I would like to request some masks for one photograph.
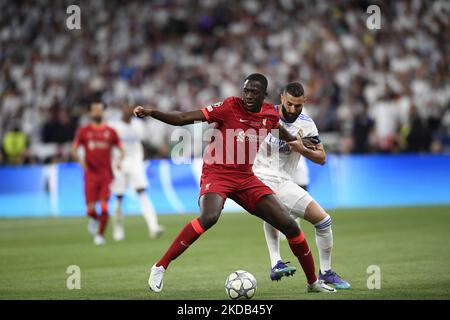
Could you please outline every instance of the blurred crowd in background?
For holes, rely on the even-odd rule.
[[[269,78],[269,100],[278,104],[280,91],[290,81],[301,81],[309,98],[304,111],[315,120],[328,151],[346,153],[450,152],[450,88],[449,75],[450,49],[450,1],[323,1],[274,0],[270,1],[171,0],[141,1],[77,1],[81,11],[81,30],[69,30],[66,25],[68,1],[4,1],[0,2],[0,133],[2,149],[0,164],[45,163],[70,160],[68,150],[78,126],[88,121],[87,111],[90,101],[100,99],[107,105],[106,117],[107,121],[120,119],[120,107],[122,103],[153,105],[162,110],[193,110],[218,101],[230,95],[240,95],[244,77],[252,72],[261,72]],[[145,120],[147,157],[167,157],[170,153],[170,135],[174,128],[151,119]],[[381,10],[381,29],[369,30],[366,26],[367,6],[377,4]]]

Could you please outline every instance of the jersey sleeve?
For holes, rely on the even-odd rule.
[[[78,146],[86,144],[85,143],[85,136],[83,128],[79,128],[76,133],[75,137],[72,144],[74,147],[78,147]]]
[[[222,123],[229,113],[229,109],[232,101],[232,97],[230,97],[221,102],[218,102],[201,109],[208,123],[219,122],[217,123]]]
[[[312,138],[313,142],[317,144],[321,143],[321,141],[319,137],[319,133],[317,128],[315,124],[311,118],[311,122],[308,124],[307,129],[306,133],[305,131],[304,137]]]
[[[110,129],[111,131],[112,136],[111,141],[112,145],[119,147],[122,147],[122,143],[116,130],[112,128]]]

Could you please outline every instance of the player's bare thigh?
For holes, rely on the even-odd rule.
[[[280,201],[273,195],[267,195],[260,199],[256,205],[254,214],[273,226],[274,227],[279,230],[289,238],[297,236],[300,232],[299,226],[295,221],[288,213],[286,209]]]
[[[212,193],[207,193],[201,196],[199,200],[200,210],[200,217],[199,217],[202,227],[206,230],[213,226],[218,220],[222,211],[224,204],[226,199],[219,194],[210,192]]]

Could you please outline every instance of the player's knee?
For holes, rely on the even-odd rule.
[[[290,221],[284,226],[282,230],[280,230],[287,238],[291,238],[295,237],[299,235],[301,231],[298,225],[294,219],[290,219]]]
[[[210,228],[217,223],[218,220],[220,216],[220,212],[210,212],[206,213],[202,213],[199,219],[200,219],[200,222],[203,228],[206,230]]]

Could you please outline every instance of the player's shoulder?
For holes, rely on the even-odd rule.
[[[279,115],[277,110],[274,104],[269,102],[263,102],[262,108],[266,113],[278,116]]]
[[[295,122],[299,127],[303,127],[314,128],[316,127],[314,120],[309,116],[305,114],[300,114],[298,118],[297,118]]]
[[[233,96],[231,96],[224,99],[224,100],[213,103],[205,107],[205,108],[208,112],[212,112],[215,108],[220,107],[221,107],[221,109],[229,107],[232,107],[239,103],[238,98]]]
[[[275,125],[279,124],[280,118],[279,114],[274,104],[273,103],[265,102],[263,104],[263,116],[269,118],[271,122]]]
[[[238,106],[243,105],[244,103],[242,99],[242,98],[234,96],[230,96],[230,97],[225,98],[222,103],[223,105]]]
[[[303,131],[306,136],[316,135],[318,134],[318,130],[313,120],[310,116],[303,114],[301,114],[297,119],[295,122],[297,128],[304,130]]]
[[[307,122],[314,123],[313,119],[309,116],[305,114],[304,115],[303,113],[299,115],[298,120],[301,121]]]

